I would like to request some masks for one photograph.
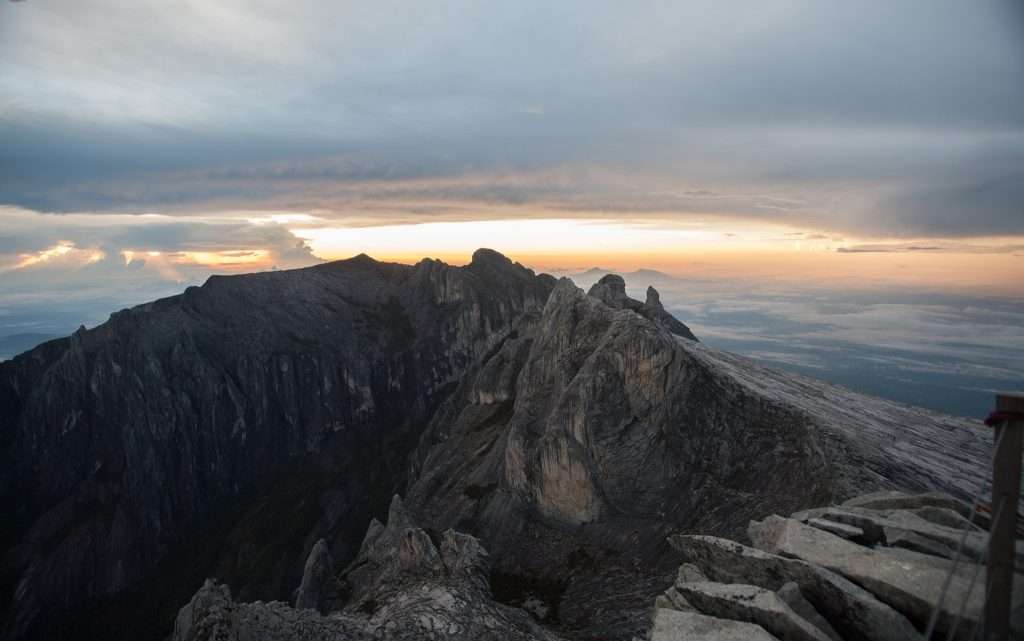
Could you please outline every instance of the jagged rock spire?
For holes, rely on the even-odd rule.
[[[688,327],[665,310],[661,302],[659,292],[652,286],[648,286],[646,294],[646,302],[642,303],[627,296],[625,289],[625,280],[617,274],[607,274],[591,287],[587,295],[601,301],[606,305],[615,309],[629,309],[643,316],[673,334],[696,341],[696,337]]]
[[[324,539],[319,539],[310,552],[306,562],[300,586],[296,592],[295,605],[296,609],[314,609],[324,613],[329,612],[338,601],[339,587],[334,568],[334,560]]]

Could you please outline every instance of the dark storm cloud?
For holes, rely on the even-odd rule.
[[[1014,0],[972,2],[755,3],[727,11],[714,2],[660,3],[401,3],[327,6],[323,3],[205,2],[82,3],[65,0],[0,6],[0,202],[45,211],[156,211],[184,215],[224,208],[312,210],[344,220],[356,214],[383,222],[426,217],[458,218],[509,215],[510,208],[620,215],[716,213],[882,235],[1024,234],[1024,108],[1024,19]]]

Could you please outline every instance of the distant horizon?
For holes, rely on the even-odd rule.
[[[720,278],[700,278],[643,267],[617,269],[596,265],[548,270],[510,255],[512,259],[533,270],[571,279],[584,291],[607,272],[624,276],[629,294],[642,301],[648,285],[656,287],[667,310],[689,326],[703,343],[754,358],[767,365],[833,382],[861,392],[956,415],[981,418],[990,406],[993,393],[1022,387],[1019,371],[1024,370],[1024,299],[1019,296],[996,297],[989,293],[912,290],[897,287],[829,288],[820,279],[804,283]],[[10,340],[13,336],[31,334],[54,338],[72,333],[81,325],[94,328],[118,310],[180,293],[192,283],[163,283],[164,289],[148,298],[138,290],[135,299],[91,298],[31,306],[0,316],[0,361],[35,345],[33,341]],[[458,254],[444,261],[466,265],[472,256]],[[396,262],[362,252],[338,260],[364,254],[382,262]],[[53,324],[52,316],[56,310],[64,321]],[[16,332],[9,323],[13,320],[23,323]],[[422,256],[407,263],[438,257]],[[264,270],[240,270],[235,275]]]
[[[839,335],[864,349],[927,350],[948,355],[982,379],[1024,367],[1017,349],[1024,291],[1024,14],[1017,0],[824,3],[774,0],[734,9],[706,0],[671,3],[439,3],[429,10],[402,0],[356,5],[297,0],[284,9],[267,2],[139,0],[0,2],[0,316],[0,333],[49,332],[101,321],[114,309],[176,293],[212,275],[294,268],[365,253],[379,260],[412,263],[427,256],[462,265],[477,247],[490,247],[538,271],[571,275],[596,266],[622,273],[651,268],[687,283],[666,300],[713,333],[773,326],[810,353],[744,344],[743,350],[819,365]],[[958,366],[916,363],[923,377]],[[999,357],[992,341],[1009,344]]]

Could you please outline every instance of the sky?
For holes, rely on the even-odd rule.
[[[410,263],[425,255],[461,264],[479,246],[489,246],[540,270],[570,273],[597,266],[625,271],[649,267],[677,277],[794,292],[808,289],[984,297],[995,305],[1021,299],[1024,279],[1024,7],[1016,0],[867,0],[850,4],[791,0],[632,2],[344,2],[244,0],[0,0],[0,333],[57,332],[102,321],[111,310],[173,293],[210,275],[298,267],[361,253]]]

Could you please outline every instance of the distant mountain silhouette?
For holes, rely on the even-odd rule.
[[[584,271],[575,273],[569,275],[570,278],[588,281],[591,279],[599,279],[606,275],[613,274],[619,275],[628,281],[637,281],[636,285],[645,284],[649,284],[650,281],[669,280],[675,279],[676,277],[658,270],[643,268],[628,272],[624,272],[597,267],[593,267]]]

